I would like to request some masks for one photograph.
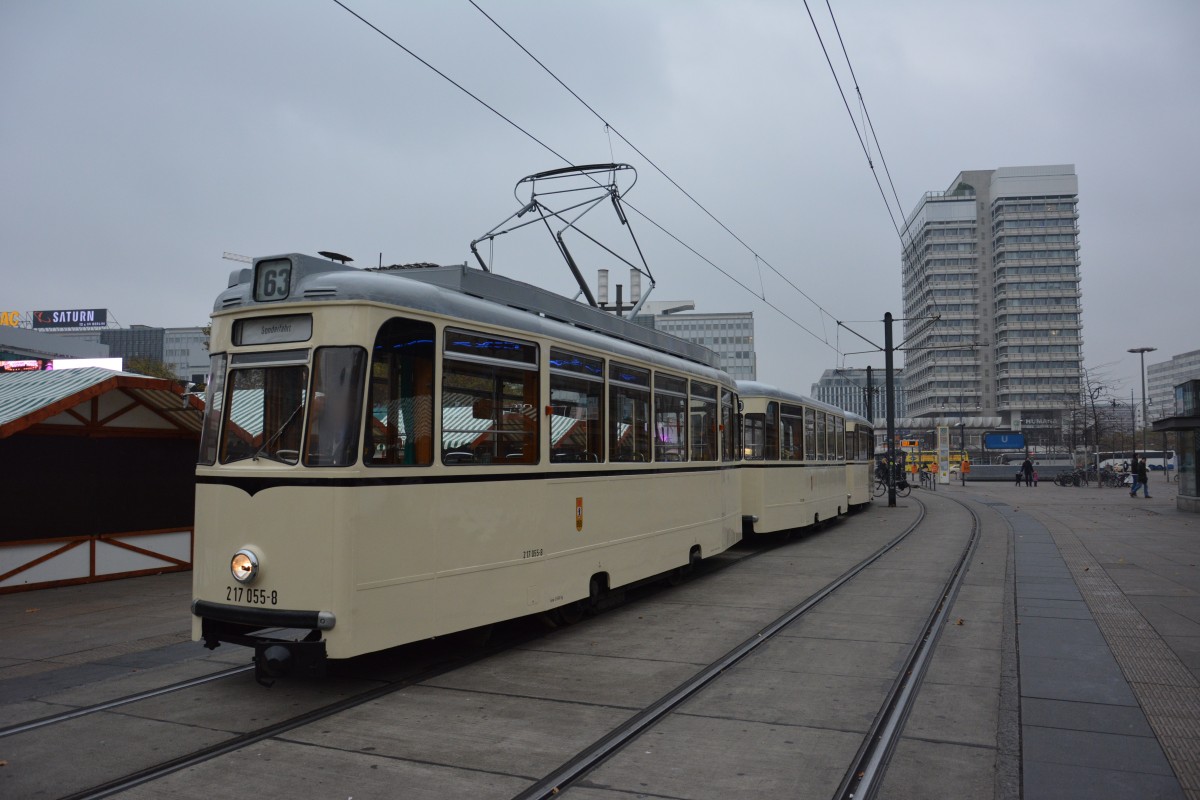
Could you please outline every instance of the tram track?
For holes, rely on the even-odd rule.
[[[666,693],[628,720],[515,796],[513,800],[539,800],[556,797],[572,788],[601,764],[665,719],[685,702],[698,694],[757,649],[836,592],[918,530],[926,518],[926,505],[918,499],[921,514],[907,529],[811,596],[785,613],[683,683]],[[971,536],[925,621],[920,635],[908,655],[853,761],[834,795],[834,800],[859,800],[876,796],[889,758],[898,740],[937,641],[978,540],[981,523],[977,513],[967,505],[954,501],[972,514]]]

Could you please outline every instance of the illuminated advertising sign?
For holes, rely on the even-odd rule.
[[[24,359],[20,360],[6,360],[0,361],[0,372],[35,371],[45,369],[48,363],[40,359]]]
[[[107,309],[78,309],[74,310],[60,310],[38,311],[32,312],[32,328],[36,329],[59,328],[101,327],[107,326]]]
[[[123,368],[123,359],[119,357],[114,358],[98,358],[54,359],[48,368],[55,370],[63,370],[90,367],[99,367],[120,372]]]

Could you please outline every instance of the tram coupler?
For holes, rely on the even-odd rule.
[[[268,687],[272,686],[276,679],[291,675],[310,678],[320,678],[325,676],[327,662],[325,642],[320,640],[314,641],[266,641],[255,642],[254,649],[255,679],[261,685]]]

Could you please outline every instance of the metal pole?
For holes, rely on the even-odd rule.
[[[1139,354],[1140,358],[1140,363],[1142,394],[1143,426],[1143,453],[1148,449],[1146,428],[1148,421],[1148,412],[1146,400],[1145,371],[1144,359],[1147,352],[1152,352],[1157,349],[1153,347],[1141,347],[1137,348],[1130,348],[1127,352]],[[1135,428],[1135,442],[1134,446],[1136,449],[1136,425]],[[1132,403],[1132,391],[1131,393],[1131,405]]]
[[[892,327],[893,319],[891,312],[887,312],[884,319],[885,329],[885,397],[887,440],[888,484],[888,507],[895,507],[896,503],[894,471],[895,467],[895,423],[894,414],[895,410]]]

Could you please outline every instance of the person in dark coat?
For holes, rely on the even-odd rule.
[[[1028,456],[1023,462],[1021,468],[1021,473],[1023,474],[1026,486],[1033,486],[1033,474],[1034,470],[1032,461]]]
[[[1148,493],[1148,469],[1144,457],[1136,460],[1134,466],[1134,482],[1130,493],[1131,497],[1136,497],[1138,489],[1142,488],[1144,497],[1148,499],[1151,497]]]

